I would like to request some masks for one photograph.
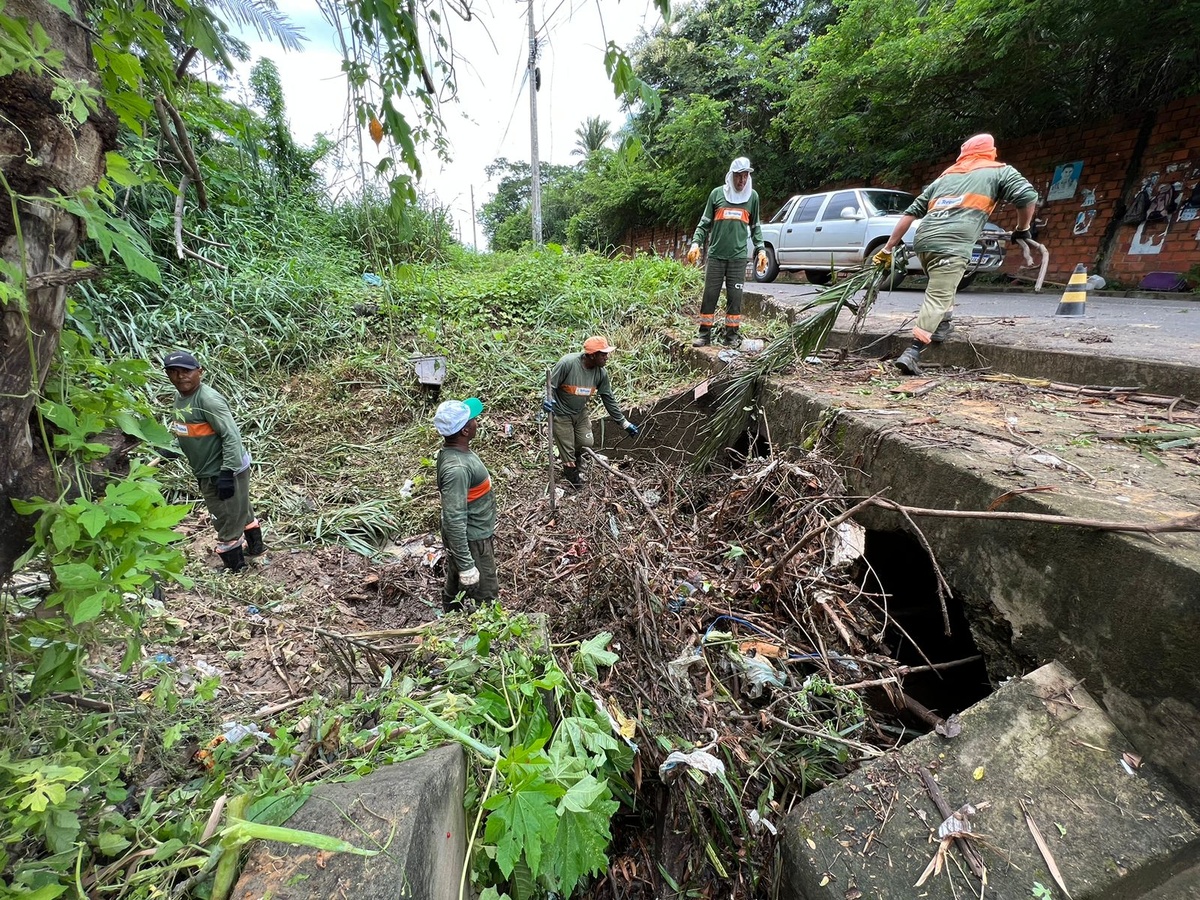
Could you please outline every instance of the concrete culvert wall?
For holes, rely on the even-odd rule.
[[[1200,654],[1196,650],[1200,626],[1200,556],[1191,542],[1169,535],[1158,538],[1010,521],[928,517],[919,523],[948,581],[961,593],[971,621],[1001,619],[1011,631],[1011,647],[1003,647],[1003,628],[973,628],[993,681],[1021,675],[1030,661],[1061,660],[1086,682],[1142,754],[1162,767],[1196,802],[1200,802]],[[801,391],[771,385],[762,401],[778,448],[806,441],[817,423],[824,422],[824,445],[845,467],[848,490],[859,495],[881,492],[890,499],[913,507],[986,510],[1009,486],[990,477],[991,461],[944,448],[934,451],[908,438],[891,423],[871,420],[870,413],[840,412],[831,419],[829,406]],[[1094,508],[1069,509],[1067,497],[1055,496],[1055,507],[1033,494],[1015,498],[1005,509],[1096,517]],[[898,527],[898,515],[884,510],[866,510],[859,520],[870,529],[892,530]]]

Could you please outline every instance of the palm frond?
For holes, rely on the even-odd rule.
[[[278,8],[274,0],[209,0],[209,7],[222,13],[238,25],[253,28],[261,39],[276,40],[285,50],[300,51],[307,38],[302,29],[293,24]]]
[[[904,254],[896,253],[890,263],[866,262],[863,266],[818,293],[800,311],[802,318],[794,324],[785,336],[771,342],[751,364],[737,373],[722,392],[715,413],[709,421],[704,440],[693,460],[693,467],[698,471],[705,469],[723,448],[730,447],[746,429],[749,416],[757,405],[759,393],[766,379],[788,368],[798,360],[814,356],[822,350],[843,308],[849,308],[856,314],[852,329],[859,328],[877,297],[881,283],[888,283],[893,269],[902,270],[906,265]],[[866,292],[856,304],[854,298],[861,290]]]

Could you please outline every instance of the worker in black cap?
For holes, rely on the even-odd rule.
[[[212,387],[202,384],[203,369],[193,355],[185,351],[174,351],[163,358],[163,369],[178,393],[174,403],[174,416],[170,427],[191,467],[217,531],[217,551],[226,569],[235,572],[245,568],[245,555],[258,556],[265,551],[260,524],[255,516],[249,499],[250,457],[243,447],[240,432],[225,398]]]

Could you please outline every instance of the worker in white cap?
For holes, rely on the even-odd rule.
[[[698,318],[698,334],[693,345],[699,347],[711,345],[715,314],[722,285],[726,292],[726,312],[722,342],[726,347],[735,348],[741,345],[740,327],[748,240],[754,243],[757,270],[764,273],[768,264],[761,230],[759,197],[752,187],[752,168],[748,157],[738,157],[731,162],[724,184],[710,193],[702,216],[696,228],[687,257],[688,262],[694,264],[699,260],[702,248],[707,244],[708,251],[701,308]]]

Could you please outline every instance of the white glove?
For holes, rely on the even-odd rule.
[[[480,573],[477,567],[473,566],[470,569],[459,572],[459,583],[463,586],[473,586],[479,583],[480,579]]]
[[[686,257],[688,264],[694,264],[700,259],[700,247],[698,243],[692,243],[687,253]]]

